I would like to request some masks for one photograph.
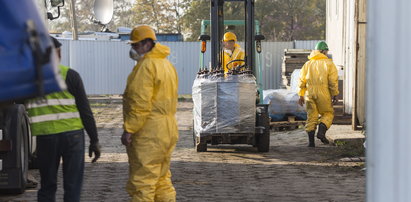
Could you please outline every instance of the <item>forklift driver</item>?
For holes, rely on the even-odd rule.
[[[239,66],[244,65],[243,59],[244,61],[245,54],[244,50],[235,42],[237,42],[237,38],[235,34],[231,32],[226,32],[224,35],[223,39],[224,49],[224,59],[223,64],[224,72],[226,75],[228,71]],[[243,60],[241,61],[235,61],[230,63],[230,61],[234,61],[232,60]]]

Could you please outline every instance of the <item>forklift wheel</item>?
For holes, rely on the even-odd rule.
[[[265,108],[260,108],[262,109],[261,113],[257,113],[258,126],[262,126],[264,127],[264,131],[263,133],[256,136],[256,146],[259,152],[267,152],[269,151],[270,139],[270,121],[268,113],[267,107],[263,107]]]
[[[205,143],[197,143],[196,146],[196,151],[199,152],[206,152],[207,150],[207,144]]]
[[[193,136],[194,146],[197,152],[206,152],[207,150],[207,144],[205,143],[201,143],[197,142],[197,138],[195,134],[195,132],[193,132]]]
[[[6,154],[5,158],[3,160],[3,166],[7,165],[2,172],[4,172],[7,177],[1,179],[6,181],[1,181],[0,192],[2,193],[19,194],[25,192],[25,186],[27,181],[28,169],[28,158],[29,154],[28,145],[28,121],[25,113],[25,109],[23,105],[13,105],[5,111],[5,130],[4,138],[12,140],[12,151]]]
[[[268,134],[265,133],[260,135],[257,138],[257,150],[260,152],[269,152],[269,148],[270,138],[269,132]]]
[[[194,120],[193,123],[193,131],[192,133],[194,146],[197,152],[206,152],[207,150],[207,143],[201,143],[200,139],[198,139],[195,133]]]

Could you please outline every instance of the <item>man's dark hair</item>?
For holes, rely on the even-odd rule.
[[[55,47],[56,48],[60,48],[62,45],[57,39],[52,36],[50,36],[51,39]]]

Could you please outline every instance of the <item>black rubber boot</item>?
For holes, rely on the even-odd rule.
[[[315,147],[315,141],[314,137],[315,135],[315,131],[309,131],[308,133],[307,131],[309,142],[308,147]]]
[[[329,142],[326,137],[325,135],[327,130],[327,128],[325,124],[324,123],[320,123],[318,128],[317,137],[317,138],[321,140],[321,142],[325,144],[329,144]]]

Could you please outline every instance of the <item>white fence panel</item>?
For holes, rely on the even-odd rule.
[[[320,41],[318,40],[306,40],[302,41],[294,41],[294,48],[297,49],[314,49],[316,44]]]
[[[264,89],[277,89],[281,87],[282,79],[282,72],[281,68],[282,64],[282,58],[284,54],[284,49],[293,48],[293,42],[263,42],[262,45],[262,69],[263,81],[262,81]]]
[[[411,1],[407,0],[390,1],[380,0],[368,1],[367,54],[366,80],[367,92],[366,96],[367,126],[367,177],[366,202],[407,202],[411,200],[411,156],[410,137],[411,110],[410,106],[411,96],[407,89],[411,89],[411,83],[409,77],[411,73],[409,48],[411,44],[411,20],[411,11]]]
[[[83,79],[87,94],[122,94],[124,90],[128,74],[130,73],[135,63],[128,57],[129,46],[123,42],[99,41],[70,41],[70,59],[69,63],[71,67],[79,72]]]
[[[200,47],[200,43],[196,42],[162,42],[162,44],[167,45],[170,49],[171,52],[168,58],[175,67],[177,71],[179,78],[179,94],[191,94],[192,85],[199,68]],[[207,57],[209,62],[209,55],[208,57]]]
[[[122,94],[125,87],[127,77],[134,66],[134,62],[129,58],[128,54],[130,47],[125,42],[113,41],[82,41],[60,40],[63,44],[62,49],[62,64],[69,66],[79,72],[83,80],[87,94]],[[171,54],[168,58],[173,64],[178,72],[179,80],[179,94],[191,94],[191,90],[193,81],[200,66],[200,42],[162,42],[162,44],[169,46],[171,50]],[[263,52],[261,57],[263,78],[263,89],[271,89],[280,88],[282,82],[281,71],[282,58],[284,53],[284,49],[291,48],[304,48],[313,47],[317,41],[312,41],[302,42],[297,41],[293,42],[262,42],[262,48]],[[204,61],[205,66],[209,66],[210,58],[210,43],[208,43]]]

